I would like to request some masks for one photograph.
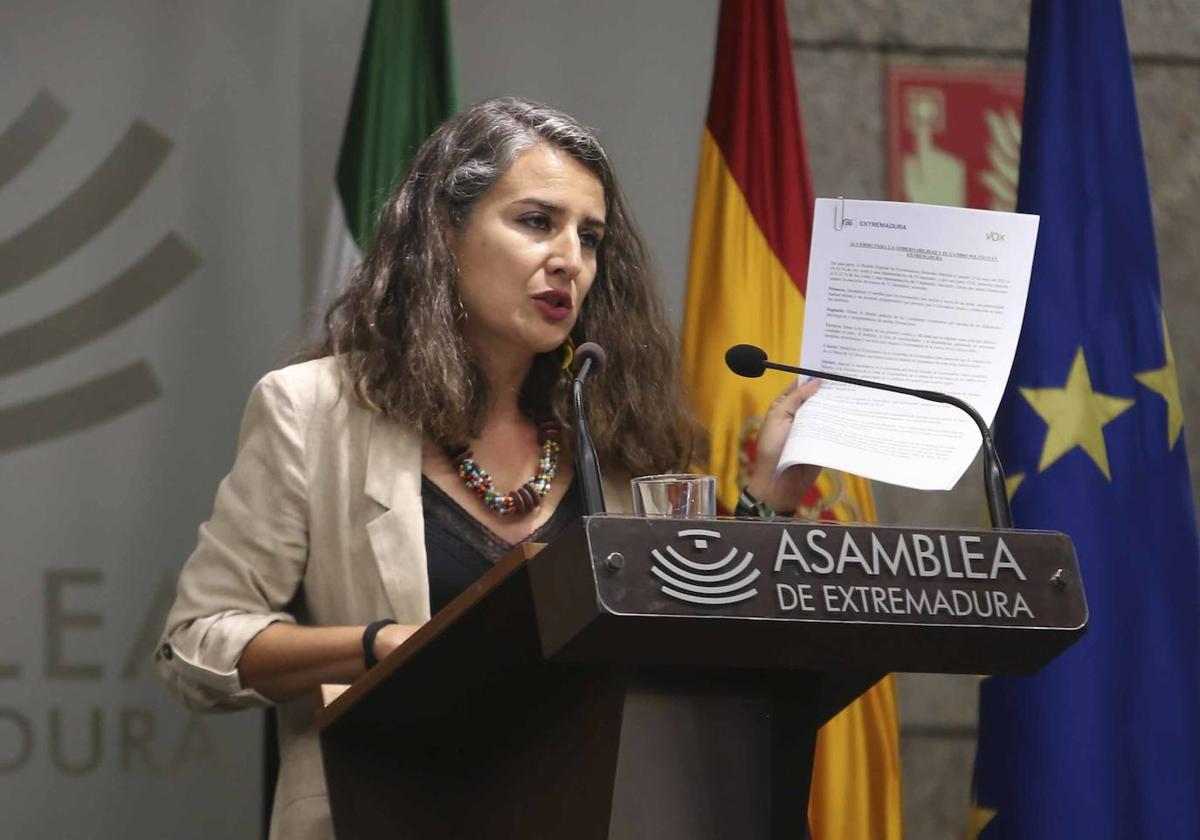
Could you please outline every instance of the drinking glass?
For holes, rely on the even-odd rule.
[[[643,516],[664,516],[684,518],[714,517],[716,513],[716,479],[713,475],[690,474],[661,474],[634,478],[631,482],[635,515]]]

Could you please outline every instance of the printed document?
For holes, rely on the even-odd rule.
[[[816,201],[800,366],[915,389],[933,390],[956,396],[974,407],[990,426],[1005,388],[1022,323],[1039,220],[1032,215],[906,203],[821,199]],[[969,466],[982,442],[973,420],[953,406],[826,380],[796,417],[779,468],[809,462],[893,484],[922,489],[950,489]]]

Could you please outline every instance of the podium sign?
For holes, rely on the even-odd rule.
[[[690,664],[713,661],[711,646],[738,649],[737,661],[746,666],[987,673],[1034,671],[1085,631],[1087,607],[1072,544],[1066,536],[1047,532],[910,528],[819,523],[692,520],[604,516],[591,518],[529,562],[536,604],[556,604],[553,614],[539,611],[544,653],[554,661],[622,661],[650,664]],[[673,622],[679,632],[663,632]]]

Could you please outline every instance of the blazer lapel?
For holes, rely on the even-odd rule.
[[[366,524],[368,536],[388,602],[396,619],[406,623],[419,623],[429,619],[429,600],[421,493],[421,437],[418,432],[376,413],[371,418],[364,490],[366,495],[385,510]]]

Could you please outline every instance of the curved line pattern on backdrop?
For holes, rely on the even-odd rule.
[[[165,159],[171,144],[165,137],[141,121],[135,121],[112,151],[80,185],[57,205],[23,230],[0,242],[0,295],[27,282],[71,255],[111,223],[142,191]]]
[[[44,274],[84,247],[135,201],[162,167],[173,143],[142,120],[135,120],[105,158],[60,202],[23,229],[0,242],[0,296]],[[176,233],[167,233],[132,265],[88,295],[37,320],[0,334],[0,378],[21,371],[79,349],[128,322],[176,289],[200,264],[199,258]],[[77,432],[115,418],[157,398],[162,391],[147,362],[140,360],[70,387],[16,405],[0,406],[0,454]],[[55,138],[67,119],[68,111],[50,92],[40,90],[12,122],[0,132],[0,189],[29,167]]]
[[[147,363],[139,361],[113,372],[39,399],[0,409],[0,453],[38,443],[82,430],[114,418],[158,397],[161,391]]]
[[[60,102],[46,91],[40,91],[12,123],[0,135],[0,188],[28,166],[54,138],[66,120],[67,112]]]
[[[167,234],[147,255],[100,289],[79,301],[44,318],[0,335],[0,377],[24,369],[64,354],[93,341],[131,319],[176,288],[200,262],[195,254],[175,234]]]

